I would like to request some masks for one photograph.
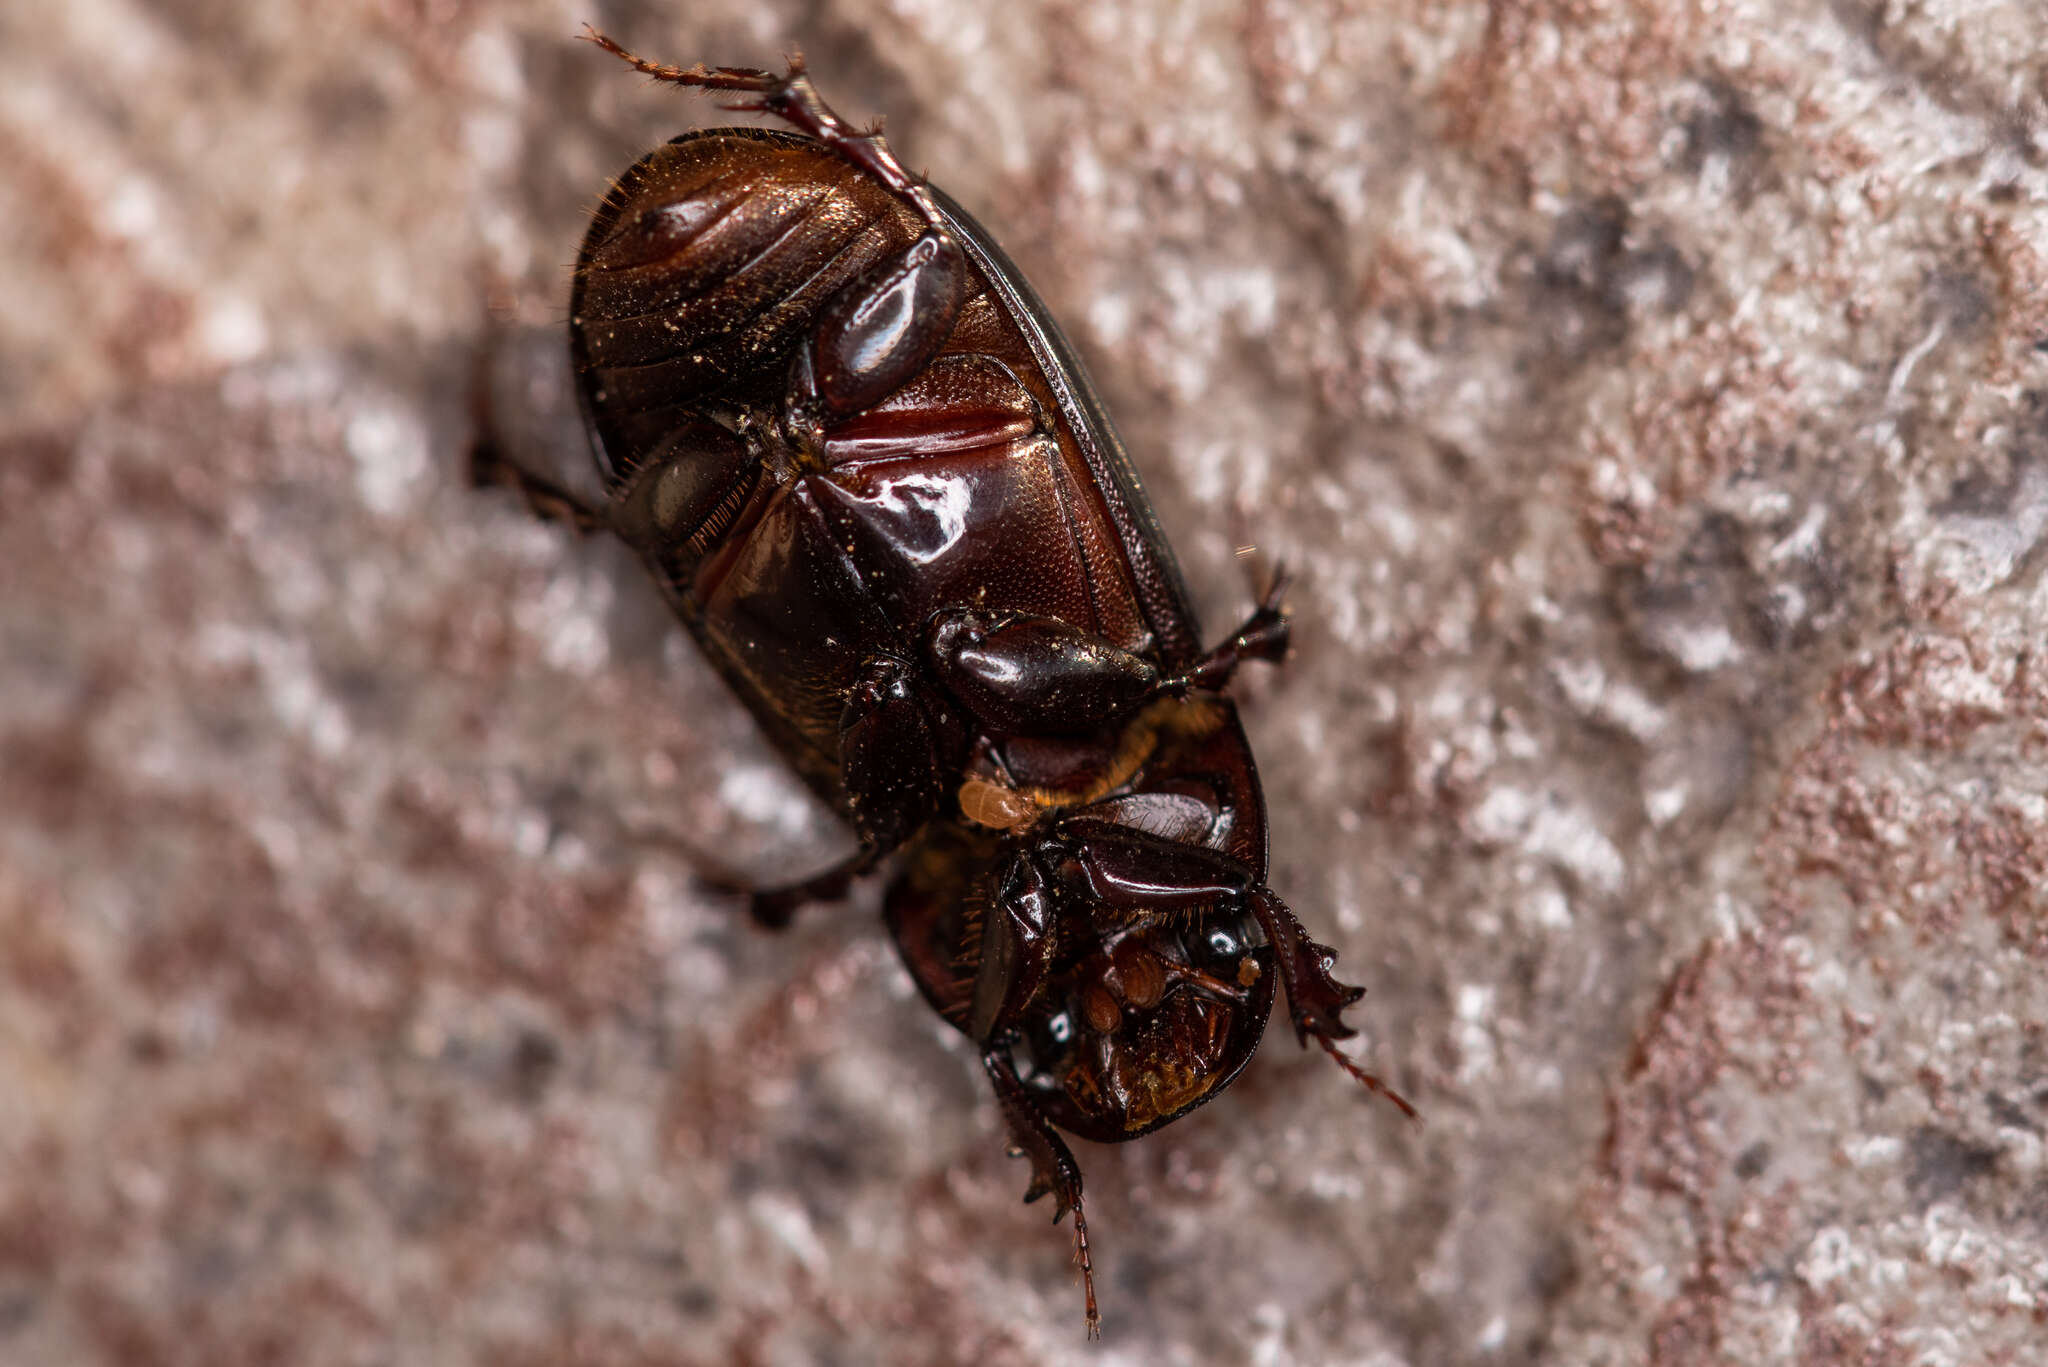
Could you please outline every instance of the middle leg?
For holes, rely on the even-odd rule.
[[[1244,660],[1279,661],[1287,652],[1289,632],[1281,602],[1288,580],[1278,575],[1259,606],[1233,634],[1184,673],[1166,676],[1152,660],[1057,618],[968,607],[941,608],[926,623],[922,653],[936,678],[992,733],[1012,735],[1081,734],[1122,717],[1163,695],[1223,689]]]
[[[747,897],[751,915],[761,926],[784,929],[805,904],[843,899],[852,883],[920,830],[938,809],[943,791],[947,726],[944,712],[906,661],[880,653],[869,660],[848,695],[840,722],[841,779],[850,818],[862,845],[853,855],[817,875],[784,885],[760,886],[721,869],[705,856],[695,855],[700,877],[713,889]]]

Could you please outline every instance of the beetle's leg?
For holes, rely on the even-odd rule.
[[[1148,660],[1056,618],[956,606],[936,611],[926,623],[922,650],[937,680],[989,730],[1006,735],[1076,734],[1087,731],[1134,709],[1156,693],[1160,679],[1158,668]]]
[[[1369,1090],[1383,1096],[1410,1119],[1420,1119],[1415,1107],[1378,1077],[1361,1069],[1336,1048],[1335,1041],[1357,1033],[1341,1020],[1341,1011],[1362,997],[1364,989],[1339,982],[1330,974],[1335,958],[1334,951],[1309,939],[1298,919],[1275,894],[1261,884],[1250,895],[1251,910],[1274,949],[1298,1038],[1305,1048],[1308,1036],[1314,1034],[1319,1045],[1350,1075]]]
[[[765,929],[786,930],[797,911],[810,903],[843,900],[854,881],[872,870],[880,854],[863,848],[817,874],[794,883],[765,886],[732,869],[699,846],[669,830],[625,824],[621,828],[628,839],[642,846],[661,849],[686,864],[700,885],[713,893],[747,899],[750,918]]]
[[[690,852],[701,879],[714,889],[747,897],[751,916],[762,926],[784,929],[805,904],[842,899],[852,883],[911,836],[935,813],[942,796],[942,727],[936,704],[906,661],[881,654],[871,658],[849,694],[843,711],[840,732],[842,779],[861,849],[816,876],[787,885],[761,887],[722,869],[702,853]]]
[[[814,454],[822,447],[825,420],[855,415],[881,401],[926,370],[950,337],[967,292],[967,275],[962,255],[950,235],[942,228],[928,231],[899,254],[886,258],[835,294],[820,313],[814,330],[793,355],[786,387],[784,421],[796,446]]]
[[[696,66],[685,68],[651,62],[632,53],[587,23],[583,37],[657,80],[705,90],[735,93],[744,97],[724,107],[735,111],[768,113],[815,140],[911,202],[933,231],[948,236],[946,221],[921,180],[909,174],[890,151],[878,128],[863,134],[849,127],[817,94],[800,55],[790,55],[787,72],[779,77],[764,69]]]
[[[758,925],[771,930],[785,930],[805,905],[843,900],[854,881],[871,871],[881,856],[881,851],[865,846],[850,856],[818,874],[798,882],[764,888],[717,868],[712,862],[699,855],[696,859],[698,878],[713,890],[746,897],[750,916]]]
[[[1096,1299],[1082,1197],[1082,1176],[1071,1151],[1039,1110],[1017,1076],[1006,1048],[993,1046],[984,1051],[983,1061],[1004,1116],[1013,1150],[1031,1158],[1034,1173],[1024,1198],[1028,1204],[1050,1193],[1056,1198],[1055,1224],[1072,1209],[1077,1258],[1084,1285],[1088,1337],[1099,1337],[1100,1317]]]
[[[1241,904],[1258,885],[1247,866],[1226,852],[1095,817],[1077,816],[1061,822],[1036,851],[1041,866],[1056,870],[1066,890],[1085,901],[1134,913],[1166,916],[1194,914],[1221,904]]]
[[[708,526],[717,527],[728,521],[751,488],[758,464],[754,443],[743,430],[743,420],[712,405],[675,423],[660,445],[633,466],[619,473],[610,499],[597,503],[507,457],[501,447],[486,353],[473,373],[471,401],[477,432],[468,454],[469,478],[477,488],[500,487],[517,491],[537,518],[570,526],[578,532],[611,531],[641,553],[676,553],[695,549]]]
[[[663,566],[669,572],[684,578],[683,566],[694,566],[713,540],[737,517],[760,479],[761,465],[753,440],[708,417],[688,417],[678,420],[658,446],[622,475],[612,494],[606,525],[632,548]]]
[[[604,510],[588,502],[564,486],[528,471],[503,453],[491,380],[495,342],[488,344],[479,354],[471,375],[470,400],[476,433],[468,452],[468,477],[475,488],[507,488],[519,493],[532,513],[541,520],[566,524],[581,534],[603,529],[609,524]]]
[[[884,854],[906,841],[936,812],[943,794],[939,731],[933,715],[938,708],[910,662],[892,656],[878,655],[870,659],[844,704],[839,735],[843,783],[855,829],[865,847]]]
[[[1341,1020],[1342,1011],[1363,996],[1363,989],[1339,983],[1330,974],[1335,952],[1311,940],[1294,914],[1237,859],[1222,851],[1096,818],[1076,817],[1063,822],[1039,853],[1041,862],[1057,869],[1074,896],[1125,912],[1167,916],[1192,914],[1222,904],[1245,906],[1256,917],[1274,953],[1300,1042],[1305,1046],[1309,1034],[1340,1040],[1356,1033]]]
[[[816,454],[825,417],[860,413],[923,371],[950,335],[967,291],[967,264],[947,222],[924,183],[901,167],[878,128],[862,134],[845,123],[819,96],[798,56],[791,56],[787,73],[779,77],[760,69],[667,66],[639,58],[588,25],[585,37],[655,79],[701,89],[732,92],[743,97],[726,108],[770,114],[810,137],[909,204],[926,224],[924,232],[902,252],[883,260],[827,301],[814,332],[793,358],[786,402],[787,422],[796,446]]]
[[[1185,914],[1220,904],[1244,904],[1257,920],[1272,949],[1299,1042],[1306,1047],[1310,1035],[1356,1080],[1389,1100],[1412,1119],[1417,1113],[1411,1104],[1376,1077],[1355,1067],[1333,1044],[1357,1033],[1342,1020],[1342,1012],[1364,995],[1364,990],[1333,978],[1334,950],[1312,941],[1298,919],[1272,891],[1252,878],[1248,869],[1226,853],[1098,819],[1073,818],[1048,840],[1040,861],[1061,868],[1063,878],[1077,895],[1126,912],[1162,915]]]
[[[1281,602],[1291,580],[1284,567],[1276,572],[1273,581],[1256,609],[1230,637],[1184,674],[1162,682],[1162,691],[1190,689],[1216,690],[1225,686],[1240,663],[1248,659],[1277,663],[1285,657],[1289,644],[1289,622]]]
[[[532,513],[541,520],[565,524],[581,534],[608,529],[610,524],[606,511],[587,502],[562,485],[532,473],[503,456],[492,437],[482,436],[472,445],[469,455],[469,471],[472,484],[479,488],[502,487],[519,493]]]
[[[1057,913],[1049,880],[1028,851],[1020,851],[1001,867],[994,880],[995,893],[984,913],[975,982],[966,1026],[970,1037],[984,1044],[1014,1031],[1019,1019],[1040,992],[1050,972],[1058,941]]]
[[[923,649],[936,677],[991,731],[1009,735],[1079,734],[1105,724],[1164,694],[1223,688],[1244,660],[1278,661],[1288,649],[1288,621],[1280,604],[1288,579],[1280,574],[1258,607],[1231,636],[1185,673],[1165,677],[1151,660],[1056,618],[965,607],[942,608],[927,619]]]

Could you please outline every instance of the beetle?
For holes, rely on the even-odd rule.
[[[792,766],[858,835],[858,852],[822,874],[787,886],[746,889],[755,918],[774,925],[893,859],[883,916],[920,993],[977,1048],[1013,1146],[1033,1167],[1025,1201],[1054,1196],[1056,1222],[1071,1212],[1089,1336],[1100,1332],[1079,1167],[1060,1132],[1110,1144],[1145,1135],[1218,1096],[1253,1057],[1279,989],[1303,1046],[1312,1038],[1354,1078],[1414,1117],[1410,1104],[1336,1048],[1361,989],[1333,977],[1334,959],[1267,885],[1267,822],[1253,755],[1225,686],[1245,660],[1280,661],[1289,643],[1282,574],[1236,631],[1206,651],[1174,556],[1078,357],[1018,269],[965,209],[901,166],[878,131],[855,132],[821,100],[798,56],[785,71],[653,64],[588,28],[583,36],[657,81],[734,96],[727,108],[768,114],[787,126],[693,130],[650,152],[620,177],[591,221],[574,270],[569,341],[579,400],[608,496],[591,502],[478,446],[478,478],[515,487],[541,515],[617,535],[645,560],[672,608]]]

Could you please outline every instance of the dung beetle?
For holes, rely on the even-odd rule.
[[[858,853],[825,873],[789,886],[748,889],[755,917],[774,925],[892,857],[883,913],[921,994],[978,1049],[1013,1145],[1033,1164],[1026,1202],[1053,1195],[1056,1221],[1071,1210],[1090,1336],[1099,1329],[1078,1165],[1059,1131],[1110,1144],[1142,1136],[1215,1097],[1248,1064],[1282,988],[1301,1044],[1313,1037],[1351,1075],[1413,1116],[1410,1105],[1339,1052],[1344,1010],[1363,994],[1332,976],[1333,957],[1267,886],[1267,823],[1252,754],[1225,688],[1240,663],[1285,655],[1284,575],[1224,643],[1205,651],[1187,590],[1130,462],[1071,347],[1011,260],[960,205],[902,168],[878,132],[854,132],[824,104],[797,58],[785,72],[652,64],[591,29],[584,36],[656,80],[735,96],[727,108],[769,114],[794,131],[722,126],[680,135],[627,169],[596,212],[574,267],[569,344],[584,416],[609,496],[598,505],[479,449],[478,476],[519,489],[539,514],[618,536],[644,559],[674,610],[790,763],[859,836]]]

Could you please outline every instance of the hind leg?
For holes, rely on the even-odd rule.
[[[925,370],[949,338],[967,292],[969,272],[949,224],[923,183],[903,169],[878,129],[862,133],[848,126],[820,97],[797,56],[782,77],[761,69],[668,66],[641,59],[595,29],[586,29],[589,40],[659,81],[741,96],[728,109],[769,114],[816,141],[895,194],[923,220],[925,231],[906,248],[878,263],[828,301],[812,334],[792,358],[784,419],[797,446],[816,453],[827,417],[852,415],[870,407]]]

